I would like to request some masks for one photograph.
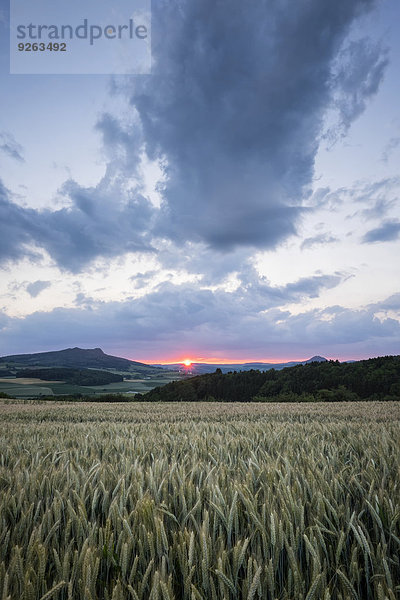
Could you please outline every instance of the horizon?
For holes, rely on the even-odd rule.
[[[61,54],[36,53],[32,60],[48,59],[56,69],[53,74],[10,75],[10,3],[0,0],[0,315],[0,354],[5,355],[73,345],[95,347],[100,339],[111,355],[136,355],[151,363],[178,362],[192,356],[196,362],[288,362],[317,354],[349,361],[400,353],[400,272],[394,259],[400,250],[400,36],[400,3],[396,0],[301,0],[290,5],[261,0],[246,5],[239,1],[153,0],[151,10],[151,45],[146,43],[146,57],[152,53],[152,73],[135,75],[133,51],[120,56],[125,75],[57,71]],[[63,4],[48,2],[35,22],[67,23]],[[95,64],[100,70],[111,55],[112,40],[95,41],[105,56]],[[86,7],[84,0],[75,16],[79,24]],[[70,69],[88,65],[84,55]],[[29,58],[11,46],[18,60]]]
[[[184,364],[184,361],[188,359],[194,364],[219,364],[223,365],[253,363],[262,363],[277,364],[293,362],[304,362],[316,356],[319,356],[328,360],[337,360],[340,362],[368,360],[374,358],[378,358],[385,355],[381,355],[371,356],[367,355],[355,356],[346,356],[342,357],[325,355],[325,354],[314,353],[309,356],[300,358],[270,358],[252,359],[242,358],[244,359],[232,358],[205,357],[199,358],[195,357],[193,358],[188,354],[183,357],[180,355],[178,359],[168,359],[160,360],[131,358],[128,356],[121,357],[138,362],[142,362],[146,364],[160,364],[164,365],[173,364]],[[393,354],[393,356],[397,356],[399,354]]]
[[[136,362],[153,365],[175,365],[180,364],[184,365],[185,361],[190,360],[190,365],[185,365],[188,367],[192,364],[205,364],[228,365],[256,363],[277,364],[296,362],[305,362],[314,357],[320,357],[328,360],[338,360],[339,362],[367,360],[389,355],[381,355],[371,356],[367,355],[342,357],[326,355],[319,353],[314,353],[309,356],[300,358],[256,358],[242,358],[232,357],[234,358],[204,357],[192,356],[188,354],[180,354],[177,359],[171,358],[158,360],[153,358],[132,358],[129,353],[126,355],[116,355],[111,352],[104,350],[101,345],[89,348],[84,348],[77,346],[73,346],[65,348],[18,353],[16,354],[38,354],[52,352],[58,352],[71,349],[88,350],[100,349],[104,354],[126,359]],[[1,354],[0,359],[13,354]],[[396,356],[399,354],[394,354],[391,356]]]

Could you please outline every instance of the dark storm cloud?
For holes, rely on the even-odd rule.
[[[0,264],[10,260],[15,261],[27,257],[33,260],[38,258],[39,255],[31,247],[32,242],[31,225],[37,218],[37,213],[35,210],[23,208],[11,201],[9,191],[5,188],[0,179]]]
[[[398,239],[400,235],[400,222],[396,220],[387,220],[378,227],[369,231],[364,235],[363,240],[364,243],[385,242],[390,241],[394,241]]]
[[[100,256],[111,258],[129,252],[152,252],[147,233],[153,217],[153,208],[149,201],[138,193],[123,190],[117,185],[113,186],[105,180],[95,188],[83,188],[74,182],[68,181],[62,191],[72,204],[57,211],[46,209],[41,211],[20,207],[12,202],[6,189],[0,182],[0,263],[20,259],[27,255],[33,259],[39,256],[31,247],[40,247],[46,249],[59,266],[72,272],[83,271],[91,261]]]
[[[250,3],[228,0],[178,1],[154,0],[152,7],[153,75],[122,80],[130,98],[130,110],[123,117],[103,114],[96,126],[102,137],[108,165],[104,179],[95,188],[85,188],[68,181],[62,192],[70,198],[70,206],[57,210],[34,210],[18,207],[1,191],[1,260],[16,260],[27,254],[34,255],[32,248],[44,248],[60,267],[75,272],[81,271],[97,257],[109,258],[129,252],[143,252],[168,241],[182,248],[207,246],[220,254],[257,248],[271,249],[296,232],[297,223],[309,208],[301,207],[312,183],[315,156],[324,127],[323,121],[328,109],[336,106],[346,127],[364,110],[367,100],[378,88],[387,61],[381,50],[364,40],[346,45],[345,40],[354,21],[376,4],[375,0],[339,0],[335,2],[316,0],[259,0]],[[165,177],[160,191],[162,196],[161,208],[156,210],[145,197],[139,169],[143,152],[162,163]]]
[[[294,232],[302,212],[300,206],[305,190],[310,183],[325,110],[335,103],[346,126],[364,110],[366,101],[377,90],[386,63],[379,48],[371,48],[365,40],[348,45],[346,50],[341,50],[343,40],[355,17],[372,6],[375,2],[352,0],[329,2],[302,0],[295,3],[267,1],[248,3],[206,0],[202,2],[185,1],[178,4],[160,1],[153,2],[153,74],[141,83],[135,82],[131,101],[140,116],[147,152],[153,157],[163,157],[167,162],[163,205],[157,232],[180,242],[184,240],[203,241],[218,249],[230,249],[238,245],[271,248]]]
[[[122,191],[118,186],[114,189],[108,183],[94,188],[83,188],[71,181],[64,188],[64,192],[72,201],[72,206],[53,212],[48,210],[41,212],[42,238],[46,248],[60,266],[74,272],[79,272],[96,257],[101,256],[110,258],[129,252],[147,252],[152,250],[145,234],[151,225],[153,209],[149,201],[140,194]]]
[[[41,292],[51,286],[51,282],[49,281],[45,281],[37,280],[37,281],[27,284],[26,289],[29,295],[33,298],[37,297]]]

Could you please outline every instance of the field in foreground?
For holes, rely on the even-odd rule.
[[[0,403],[0,596],[2,600],[159,599],[216,600],[291,599],[396,599],[400,597],[400,403],[288,404],[106,404],[12,403]]]

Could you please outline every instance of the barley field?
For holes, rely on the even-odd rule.
[[[71,404],[0,401],[0,600],[173,600],[313,600],[400,599],[400,402],[323,404],[159,404],[137,403],[109,404]]]

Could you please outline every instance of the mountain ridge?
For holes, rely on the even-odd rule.
[[[21,365],[40,367],[75,367],[112,369],[124,371],[130,371],[136,368],[142,369],[161,370],[156,367],[140,362],[105,354],[101,348],[82,349],[77,347],[60,350],[27,354],[6,355],[0,358],[0,364],[4,364],[11,363]]]

